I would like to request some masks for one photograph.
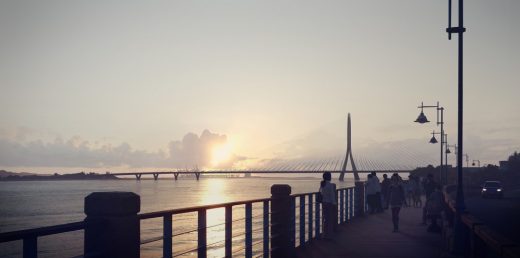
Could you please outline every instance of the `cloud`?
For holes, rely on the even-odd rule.
[[[227,136],[213,133],[205,129],[199,137],[193,133],[186,134],[181,141],[173,141],[169,143],[169,162],[177,167],[192,167],[196,166],[201,167],[215,166],[212,162],[214,147],[225,145],[227,142]],[[247,159],[244,157],[231,153],[229,158],[223,162],[218,164],[218,168],[225,168],[232,167],[234,163]]]
[[[205,129],[200,136],[194,133],[187,133],[181,141],[171,141],[166,152],[161,150],[154,152],[142,150],[134,150],[127,142],[115,146],[110,144],[94,144],[79,137],[73,137],[67,140],[57,137],[54,141],[48,142],[41,140],[34,140],[25,142],[5,137],[0,139],[0,165],[8,167],[66,167],[103,168],[107,167],[154,168],[192,168],[196,166],[202,169],[211,166],[213,148],[227,143],[227,136],[213,133]],[[231,167],[237,162],[247,158],[232,153],[227,160],[219,164],[220,169]]]

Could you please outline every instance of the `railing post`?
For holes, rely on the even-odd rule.
[[[356,217],[360,216],[364,216],[365,212],[365,186],[364,182],[360,181],[356,181],[355,184],[355,215]]]
[[[207,255],[207,229],[206,210],[204,209],[198,211],[198,258],[205,258]]]
[[[229,258],[232,257],[232,206],[226,206],[225,209],[225,257]]]
[[[344,190],[340,190],[339,198],[340,204],[339,202],[340,208],[340,216],[339,214],[340,218],[339,222],[341,225],[344,221]]]
[[[140,196],[131,192],[95,192],[88,195],[85,199],[84,213],[88,216],[84,219],[86,224],[84,235],[84,257],[90,257],[136,258],[140,257],[140,221],[136,214],[140,211]]]
[[[353,218],[354,204],[353,206],[354,200],[354,190],[353,188],[349,188],[348,190],[349,192],[348,197],[349,195],[349,215],[348,219],[349,221]]]
[[[305,244],[305,195],[301,195],[299,199],[300,199],[299,202],[299,224],[300,228],[299,241],[299,245],[302,246]]]
[[[172,258],[172,214],[168,214],[163,216],[163,258]]]
[[[296,226],[296,199],[295,197],[291,197],[291,203],[290,205],[291,209],[290,218],[291,223],[290,224],[290,243],[291,247],[295,248],[295,244]]]
[[[32,236],[23,239],[23,258],[37,258],[37,238],[36,236]]]
[[[309,201],[308,206],[308,236],[309,242],[312,238],[313,232],[313,194],[309,194],[308,197]]]
[[[263,204],[263,256],[264,258],[268,258],[269,256],[269,201],[264,201]]]
[[[315,204],[315,238],[318,239],[320,238],[320,230],[321,222],[320,209],[321,205],[320,203],[316,201]]]
[[[271,187],[272,200],[271,201],[271,217],[272,221],[271,226],[271,256],[275,258],[294,257],[295,253],[294,243],[291,246],[291,222],[291,213],[294,214],[294,210],[291,210],[291,206],[292,199],[290,195],[291,191],[291,187],[287,185],[276,184]],[[293,236],[294,239],[294,232],[292,232]]]
[[[246,203],[245,206],[245,257],[247,258],[251,258],[252,256],[252,203]]]

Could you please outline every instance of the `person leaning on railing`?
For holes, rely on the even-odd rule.
[[[335,206],[337,205],[336,198],[335,190],[337,186],[329,181],[331,181],[331,173],[326,171],[323,175],[323,181],[320,182],[320,189],[319,191],[322,197],[323,217],[324,220],[323,225],[324,239],[331,239],[334,232],[334,220],[335,222],[334,216]]]

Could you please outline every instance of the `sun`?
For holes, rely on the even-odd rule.
[[[232,149],[230,144],[226,143],[227,144],[218,145],[214,147],[212,151],[211,162],[213,166],[218,166],[223,164],[227,162],[231,159],[232,155]]]

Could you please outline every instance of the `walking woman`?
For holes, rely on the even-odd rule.
[[[334,221],[335,221],[334,217],[335,205],[336,207],[335,184],[331,184],[331,173],[326,171],[323,175],[323,181],[320,182],[320,192],[322,197],[323,217],[324,221],[323,223],[324,239],[331,239],[334,231]]]
[[[405,202],[405,195],[403,187],[400,179],[397,173],[394,173],[391,178],[391,184],[389,188],[389,205],[391,209],[392,213],[392,220],[394,228],[392,232],[398,232],[399,228],[399,213],[402,206]]]

